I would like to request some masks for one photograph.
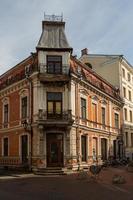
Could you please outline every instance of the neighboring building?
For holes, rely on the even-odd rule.
[[[80,59],[83,63],[85,63],[105,79],[107,80],[113,85],[120,90],[120,95],[122,96],[124,104],[123,111],[123,138],[124,142],[125,156],[133,160],[133,68],[131,64],[121,55],[110,55],[92,54],[88,54],[88,53],[87,49],[83,49],[85,50],[82,50],[82,55]]]
[[[65,170],[72,169],[86,168],[94,162],[100,163],[110,157],[115,157],[119,156],[121,149],[119,144],[119,140],[121,125],[121,119],[120,112],[122,107],[122,103],[118,90],[98,75],[88,68],[72,55],[72,49],[68,44],[64,30],[65,24],[60,17],[57,18],[48,16],[47,20],[42,22],[42,34],[36,48],[36,52],[20,63],[8,71],[0,77],[0,121],[1,125],[0,130],[0,164],[4,166],[28,166],[35,170],[40,170],[49,167],[61,167]]]

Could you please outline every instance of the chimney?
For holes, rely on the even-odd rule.
[[[81,56],[86,55],[88,54],[88,50],[89,49],[85,48],[81,50]]]

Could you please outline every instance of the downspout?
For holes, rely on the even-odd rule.
[[[80,106],[79,101],[79,82],[81,81],[78,81],[76,85],[76,96],[75,94],[76,98],[75,100],[76,106],[76,137],[77,141],[76,146],[77,146],[76,151],[77,149],[77,154],[78,168],[78,172],[80,169],[80,135],[79,130],[80,116],[80,110],[79,112],[80,108],[79,104]]]
[[[120,128],[120,132],[122,143],[121,147],[122,146],[121,148],[123,149],[120,149],[120,154],[123,154],[119,156],[123,158],[125,156],[124,145],[123,141],[125,140],[123,140],[124,134],[123,136],[124,132],[124,124],[123,113],[123,109],[124,103],[122,106],[122,113],[120,113],[120,118],[122,126]],[[120,89],[120,96],[122,96],[122,78],[121,69],[121,65],[123,60],[123,56],[120,56],[119,59],[120,63],[119,64],[119,75],[120,81],[119,79]]]
[[[29,144],[29,148],[30,146],[29,153],[29,170],[32,171],[32,158],[33,142],[33,131],[32,126],[33,120],[32,115],[33,117],[33,86],[32,79],[28,76],[30,76],[30,74],[26,74],[26,78],[29,84],[29,137],[30,135]],[[34,56],[32,53],[33,61],[33,63],[32,63],[34,67],[34,60],[35,62],[34,57]]]

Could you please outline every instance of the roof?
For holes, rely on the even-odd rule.
[[[71,60],[70,64],[71,70],[72,73],[77,74],[78,69],[79,65],[81,68],[81,72],[80,72],[82,76],[82,78],[88,82],[92,85],[100,90],[105,93],[109,95],[115,99],[119,101],[123,101],[122,100],[119,94],[119,90],[104,79],[91,69],[89,68],[84,64],[74,57],[71,56]]]
[[[42,30],[43,28],[42,33],[40,39],[37,46],[37,50],[38,48],[49,49],[61,49],[72,50],[72,49],[69,44],[66,37],[65,32],[65,22],[59,21],[43,21],[42,24]]]
[[[107,57],[120,58],[128,64],[126,65],[130,65],[128,66],[133,67],[127,60],[124,56],[125,55],[119,54],[87,54],[84,56],[95,57]],[[82,56],[81,55],[81,57],[82,57]]]

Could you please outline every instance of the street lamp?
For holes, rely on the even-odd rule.
[[[26,121],[28,120],[24,120],[22,123],[22,127],[23,126],[25,130],[30,130],[31,126],[31,124]]]

